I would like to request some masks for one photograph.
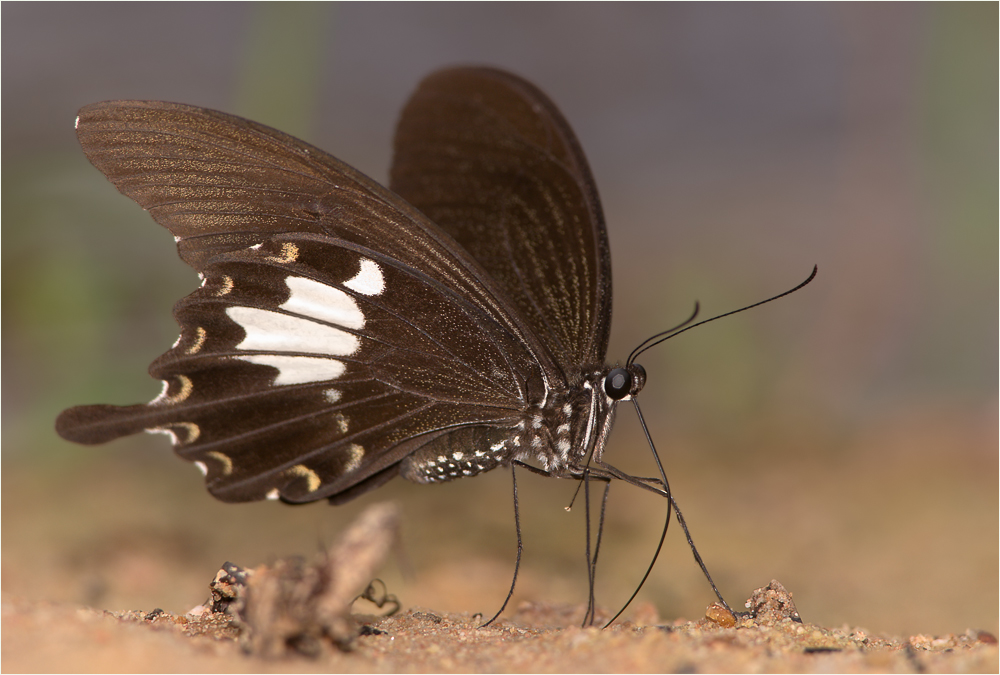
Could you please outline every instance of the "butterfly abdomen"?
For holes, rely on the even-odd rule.
[[[486,427],[464,427],[438,437],[403,460],[400,473],[405,479],[419,483],[429,483],[442,482],[476,475],[503,465],[508,465],[513,457],[512,437],[505,430]]]

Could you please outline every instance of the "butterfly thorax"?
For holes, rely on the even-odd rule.
[[[590,459],[600,462],[614,421],[617,404],[638,394],[645,382],[645,370],[640,366],[631,364],[626,367],[606,366],[585,368],[577,385],[567,387],[564,396],[554,396],[553,401],[542,404],[543,420],[548,422],[547,428],[544,423],[532,439],[532,447],[538,451],[534,456],[550,474],[578,477]],[[532,427],[537,429],[538,417],[532,420]],[[553,439],[549,444],[545,444],[545,437]],[[554,439],[550,432],[555,429]]]

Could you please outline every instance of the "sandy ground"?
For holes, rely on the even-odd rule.
[[[704,618],[712,597],[678,531],[672,530],[652,576],[621,622],[604,631],[580,627],[586,593],[580,510],[564,511],[573,486],[519,478],[525,546],[517,593],[496,625],[478,630],[478,622],[498,609],[509,586],[514,554],[508,477],[499,472],[432,488],[395,482],[368,498],[343,506],[222,505],[205,494],[194,471],[155,443],[86,450],[67,446],[35,459],[3,460],[3,666],[4,671],[722,671],[997,672],[997,469],[995,411],[977,415],[909,417],[848,440],[843,453],[797,452],[780,447],[723,458],[685,448],[683,439],[669,439],[671,480],[698,544],[723,593],[737,611],[751,592],[777,577],[793,593],[804,624],[787,619],[769,625],[743,618],[730,628]],[[246,653],[240,627],[225,615],[186,616],[208,596],[208,586],[225,560],[250,568],[295,554],[311,561],[376,500],[400,505],[399,538],[376,573],[403,606],[395,617],[349,619],[377,628],[355,638],[346,653],[327,641],[312,658],[296,653],[268,658]],[[597,580],[597,601],[605,617],[627,598],[648,561],[662,523],[659,502],[622,490],[613,493]],[[359,601],[354,612],[379,611]]]
[[[606,630],[578,627],[584,608],[523,603],[511,616],[483,629],[480,616],[412,610],[387,618],[355,617],[358,635],[344,650],[327,643],[308,657],[296,653],[267,657],[249,653],[224,614],[196,618],[153,613],[114,614],[85,608],[14,601],[3,604],[3,667],[6,672],[186,672],[668,672],[997,672],[998,650],[995,636],[985,632],[931,637],[920,635],[903,640],[874,637],[859,629],[829,629],[784,618],[765,626],[747,617],[728,628],[709,620],[660,624],[651,606],[640,607],[633,621],[621,622]]]

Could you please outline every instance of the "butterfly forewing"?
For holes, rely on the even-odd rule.
[[[176,237],[181,258],[199,271],[214,255],[259,244],[269,235],[291,232],[328,234],[385,253],[436,280],[459,289],[465,298],[504,315],[495,295],[484,288],[493,282],[448,235],[400,197],[325,152],[277,130],[231,115],[186,105],[151,101],[111,101],[83,107],[77,119],[77,135],[88,158],[124,194],[135,200]]]
[[[603,363],[610,329],[611,277],[607,237],[597,193],[588,165],[571,129],[553,103],[533,85],[502,71],[484,67],[444,70],[425,79],[405,107],[397,128],[391,187],[450,234],[481,263],[500,285],[570,377],[584,364]]]

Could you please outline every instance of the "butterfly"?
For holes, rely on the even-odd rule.
[[[57,417],[56,432],[69,441],[92,445],[143,431],[168,434],[177,454],[202,470],[209,492],[222,501],[346,502],[398,476],[419,483],[438,483],[515,465],[559,478],[624,480],[666,496],[684,526],[665,479],[628,477],[602,459],[618,403],[635,399],[647,378],[634,356],[663,337],[642,344],[621,367],[605,364],[612,300],[608,238],[596,187],[582,150],[566,120],[545,94],[522,78],[500,70],[480,67],[443,69],[425,78],[404,107],[396,132],[389,190],[320,149],[262,124],[209,109],[157,101],[110,101],[83,107],[77,119],[77,136],[88,159],[123,193],[137,202],[174,235],[181,259],[198,272],[202,285],[173,308],[181,336],[148,369],[163,391],[147,404],[77,406]]]
[[[454,68],[426,77],[406,105],[397,127],[390,191],[321,150],[273,129],[235,116],[181,104],[145,101],[111,101],[84,107],[77,118],[77,136],[89,161],[174,235],[181,259],[198,271],[202,286],[174,306],[181,334],[172,348],[153,362],[148,372],[162,382],[162,393],[146,405],[84,405],[63,411],[55,425],[61,437],[89,445],[142,431],[168,434],[178,455],[201,468],[211,495],[229,503],[273,498],[294,503],[324,499],[341,504],[398,476],[420,483],[447,481],[530,460],[551,476],[581,476],[587,458],[600,462],[617,403],[638,393],[646,378],[640,366],[613,368],[604,364],[611,314],[611,278],[608,240],[597,191],[582,151],[568,124],[548,97],[520,77],[492,68]]]

